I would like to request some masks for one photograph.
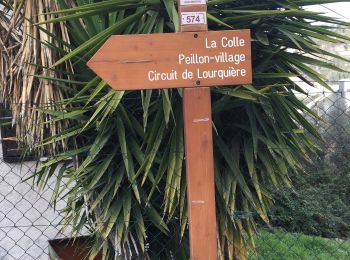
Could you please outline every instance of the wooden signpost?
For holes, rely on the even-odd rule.
[[[207,6],[205,0],[179,0],[179,11],[181,32],[172,34],[133,35],[113,36],[108,40],[88,63],[88,66],[114,89],[119,90],[130,90],[172,88],[184,88],[183,100],[187,187],[189,219],[190,247],[190,260],[217,260],[217,238],[215,196],[213,151],[210,86],[249,84],[252,80],[250,34],[250,30],[232,30],[207,32]]]

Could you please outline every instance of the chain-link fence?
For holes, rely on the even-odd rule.
[[[257,234],[257,252],[253,259],[350,259],[350,164],[349,160],[350,150],[350,89],[347,81],[332,83],[337,91],[331,92],[326,90],[312,89],[308,91],[307,95],[301,95],[300,99],[319,117],[310,121],[316,127],[322,136],[323,140],[317,143],[320,150],[312,159],[312,164],[305,167],[305,172],[291,173],[293,187],[279,190],[271,190],[275,205],[269,214],[272,225],[262,227]]]
[[[23,177],[34,172],[35,163],[25,163],[21,165],[11,164],[1,161],[0,168],[1,175],[0,188],[0,259],[48,259],[48,241],[55,238],[64,237],[59,231],[59,223],[62,218],[61,214],[54,210],[49,203],[52,192],[52,187],[55,181],[54,179],[50,180],[47,186],[43,191],[39,192],[34,187],[32,182],[22,182]],[[63,206],[58,205],[57,209]]]
[[[350,259],[350,108],[350,88],[347,88],[347,82],[335,82],[335,91],[317,89],[308,91],[306,95],[297,95],[307,107],[318,115],[317,119],[311,118],[311,122],[321,133],[323,140],[318,143],[319,152],[312,157],[313,164],[305,166],[305,172],[300,173],[292,172],[290,174],[293,186],[280,189],[268,188],[276,205],[268,212],[269,224],[260,221],[257,212],[235,212],[234,219],[243,219],[256,217],[258,224],[257,232],[253,235],[256,248],[250,247],[248,259]],[[0,260],[19,259],[46,259],[50,258],[67,259],[83,259],[83,255],[89,250],[88,230],[81,233],[82,236],[74,240],[74,244],[68,239],[71,231],[69,227],[65,230],[61,230],[62,221],[66,217],[62,211],[68,202],[63,198],[53,207],[51,199],[55,189],[57,178],[61,178],[58,170],[41,190],[28,177],[34,173],[37,163],[33,161],[21,162],[16,146],[13,129],[2,127],[2,159],[0,163]],[[129,221],[130,228],[142,226],[148,235],[144,239],[144,246],[147,253],[142,259],[184,259],[182,250],[188,251],[188,239],[177,245],[174,241],[181,241],[181,235],[176,228],[172,229],[172,223],[176,226],[181,221],[177,218],[166,220],[167,226],[162,227],[163,220],[160,215],[159,223],[153,223],[155,217],[141,221]],[[122,215],[129,219],[129,214],[141,214],[141,209],[133,206],[128,195],[134,188],[123,186],[121,198],[124,209],[120,209],[115,205],[114,212],[128,208]],[[102,232],[107,232],[111,223],[118,223],[121,219],[109,218],[106,222],[102,221]],[[141,254],[139,246],[135,245],[125,245],[124,252],[133,247],[131,254]],[[110,226],[108,239],[119,239],[119,233]],[[177,239],[169,241],[164,233],[158,231],[163,229]],[[162,249],[165,245],[169,248],[173,248],[168,255],[162,253]],[[131,236],[129,242],[142,238],[141,234],[136,238]],[[103,209],[96,207],[97,214],[103,214]],[[107,177],[104,189],[110,189]],[[3,118],[10,116],[3,113]],[[149,215],[156,214],[150,210]],[[158,200],[159,205],[165,202]],[[174,190],[174,196],[179,193]],[[154,251],[147,251],[150,247]],[[188,226],[184,226],[185,232]]]

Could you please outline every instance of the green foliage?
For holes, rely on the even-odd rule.
[[[272,224],[281,227],[290,232],[301,232],[307,234],[333,238],[350,238],[350,166],[349,160],[350,152],[350,136],[349,111],[346,104],[346,98],[341,94],[334,93],[330,96],[319,101],[315,110],[320,110],[322,120],[317,125],[323,137],[323,142],[319,142],[322,148],[313,159],[313,164],[305,166],[305,172],[292,173],[290,177],[293,183],[293,188],[283,188],[279,190],[272,188],[272,195],[275,200],[275,205],[271,214]]]
[[[111,255],[116,254],[122,259],[130,259],[132,255],[146,255],[152,259],[170,259],[175,255],[176,259],[188,259],[188,249],[186,187],[184,164],[182,99],[180,90],[138,91],[113,91],[86,67],[86,63],[111,34],[128,34],[174,32],[177,28],[176,0],[125,1],[116,0],[100,1],[77,0],[74,9],[63,0],[58,0],[62,8],[57,19],[46,22],[51,23],[65,21],[70,35],[70,52],[58,51],[65,54],[55,65],[70,61],[75,71],[74,75],[66,75],[65,83],[75,86],[71,98],[55,102],[66,110],[64,114],[45,107],[40,110],[57,118],[54,120],[68,120],[71,126],[64,131],[44,141],[44,146],[65,139],[69,144],[69,148],[43,162],[35,175],[37,183],[42,185],[58,169],[58,182],[54,194],[53,202],[63,195],[67,200],[65,224],[73,226],[73,232],[79,232],[84,226],[88,226],[97,239],[91,257],[100,250]],[[307,153],[315,151],[311,137],[319,139],[319,135],[302,113],[315,116],[294,94],[303,90],[295,87],[288,77],[294,75],[307,82],[311,79],[328,87],[323,76],[310,68],[310,63],[338,70],[317,55],[321,53],[331,55],[317,46],[312,39],[317,38],[329,41],[342,41],[350,39],[311,22],[320,21],[348,26],[349,24],[312,12],[304,11],[300,7],[304,5],[339,1],[209,1],[210,30],[251,28],[252,32],[254,84],[234,87],[214,87],[212,97],[215,150],[215,168],[217,211],[219,232],[220,259],[245,259],[245,245],[255,246],[253,240],[245,241],[243,234],[252,235],[255,229],[255,221],[251,216],[242,214],[243,218],[235,218],[235,212],[259,212],[260,217],[267,222],[267,212],[273,201],[265,188],[269,185],[278,186],[289,183],[288,168],[297,170],[303,167],[300,161],[309,159]],[[69,182],[62,186],[59,182],[66,178]],[[60,43],[56,36],[50,35]]]
[[[319,166],[309,169],[307,173],[303,174],[294,174],[290,177],[293,179],[293,189],[285,189],[273,193],[276,203],[274,209],[271,213],[271,224],[277,226],[281,227],[290,232],[299,232],[307,234],[333,238],[350,238],[350,205],[349,201],[350,189],[350,166],[348,162],[340,169],[331,164],[318,161]]]
[[[349,258],[350,252],[350,243],[346,241],[325,239],[323,238],[312,236],[308,236],[296,233],[288,233],[280,231],[269,232],[262,229],[256,236],[257,252],[255,257],[254,253],[249,259],[263,259],[276,260],[283,259],[287,260],[302,259],[317,259],[324,260],[335,259],[344,260]]]

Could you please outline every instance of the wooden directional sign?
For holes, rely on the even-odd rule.
[[[186,160],[187,192],[190,241],[190,260],[217,260],[217,237],[215,199],[214,171],[210,86],[250,84],[252,80],[250,30],[207,31],[207,9],[206,0],[179,0],[180,33],[168,34],[136,35],[112,36],[102,47],[89,62],[88,66],[114,89],[119,90],[130,90],[172,88],[184,88],[183,96],[184,125]]]
[[[168,34],[134,35],[112,36],[93,57],[87,65],[113,88],[117,90],[126,90],[150,89],[188,87],[247,84],[252,81],[250,34],[250,30],[229,30],[225,31],[197,32],[191,32]]]

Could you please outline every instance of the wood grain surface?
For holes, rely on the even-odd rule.
[[[112,36],[93,57],[88,63],[88,66],[114,89],[119,90],[135,90],[146,89],[175,88],[246,84],[251,83],[252,78],[251,67],[251,47],[249,30],[228,30],[226,31],[198,32],[187,32],[163,34],[141,35],[120,35]],[[244,46],[226,47],[231,42],[237,42],[239,38],[245,42]],[[226,71],[227,77],[220,77],[220,71]],[[186,72],[193,72],[192,78],[186,77]],[[231,62],[225,61],[225,57],[232,57]],[[245,60],[239,61],[239,55],[243,55]],[[232,62],[234,57],[240,62]],[[210,77],[205,78],[206,72]],[[162,79],[162,75],[168,77]]]
[[[185,88],[183,92],[183,101],[184,123],[186,165],[187,191],[189,222],[190,246],[190,260],[213,260],[217,259],[217,230],[216,215],[215,192],[213,151],[212,128],[211,105],[211,92],[209,87],[203,88]],[[180,4],[179,9],[180,17],[182,12],[194,12],[207,10],[207,5],[188,5],[184,6]],[[180,25],[181,31],[206,31],[208,25]],[[251,34],[247,31],[245,36],[247,40]],[[203,53],[208,53],[211,49],[206,48]],[[202,35],[198,37],[209,37]],[[202,34],[207,35],[208,31]],[[199,48],[197,44],[194,48]]]
[[[196,89],[184,89],[184,101],[183,105],[184,115],[185,137],[186,166],[187,180],[187,189],[189,216],[189,230],[190,236],[191,260],[213,260],[217,259],[217,239],[216,216],[213,153],[212,128],[210,88],[198,88]]]
[[[180,25],[180,31],[183,32],[192,32],[207,31],[208,29],[208,24],[196,25],[183,25],[181,22],[181,13],[184,12],[207,12],[207,5],[205,4],[200,4],[198,5],[179,5]]]

